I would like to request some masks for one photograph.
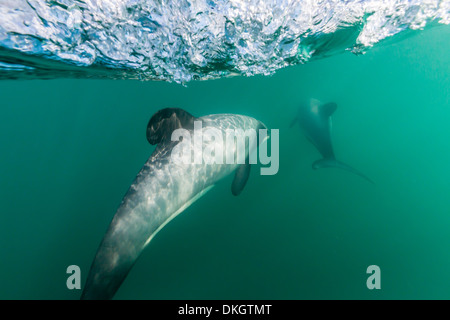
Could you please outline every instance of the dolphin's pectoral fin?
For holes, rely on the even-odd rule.
[[[363,178],[369,182],[373,184],[375,184],[372,180],[365,175],[361,173],[361,172],[346,164],[335,159],[329,158],[319,160],[315,161],[312,165],[313,169],[328,168],[333,167],[342,169],[348,171],[357,175]]]
[[[331,103],[327,103],[320,106],[319,109],[321,111],[319,111],[322,116],[326,118],[331,116],[336,110],[337,108],[337,104],[332,102]]]
[[[248,159],[247,159],[245,164],[240,165],[236,170],[231,190],[232,190],[232,194],[236,196],[240,194],[244,188],[249,177],[250,173],[251,165],[248,161]]]
[[[167,141],[170,141],[173,131],[179,128],[184,128],[190,130],[194,129],[194,121],[197,119],[189,113],[179,108],[166,108],[161,110],[160,110],[153,115],[148,124],[146,133],[148,142],[153,145],[163,143]]]

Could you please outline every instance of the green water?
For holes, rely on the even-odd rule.
[[[0,299],[78,299],[82,291],[66,289],[67,265],[80,265],[83,285],[98,246],[124,194],[153,149],[146,140],[145,129],[151,114],[164,107],[180,107],[197,116],[215,113],[239,113],[255,117],[271,128],[280,130],[280,169],[276,176],[261,176],[254,169],[243,193],[237,198],[230,193],[231,176],[223,180],[205,196],[166,226],[147,247],[117,293],[118,299],[450,299],[450,56],[450,28],[445,26],[424,31],[398,43],[376,47],[361,57],[348,53],[281,70],[271,77],[232,78],[205,82],[190,82],[187,87],[160,82],[72,80],[26,81],[4,81],[0,83],[1,105],[0,128],[1,153],[0,164]],[[376,184],[372,185],[359,177],[338,169],[311,170],[311,163],[321,157],[297,128],[288,128],[300,101],[311,97],[338,103],[338,109],[333,118],[333,141],[337,157],[368,175]],[[381,270],[381,290],[368,290],[366,267],[377,264]]]

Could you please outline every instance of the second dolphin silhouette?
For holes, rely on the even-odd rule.
[[[192,153],[186,152],[189,161],[185,162],[173,161],[172,152],[176,153],[179,146],[189,141],[188,136],[181,136],[184,140],[172,141],[172,134],[177,128],[195,138],[186,145],[195,153],[201,152],[212,157],[212,150],[223,153],[226,159],[234,158],[238,149],[235,143],[225,148],[219,138],[196,140],[197,129],[202,137],[213,131],[224,134],[229,130],[250,130],[266,129],[262,122],[250,117],[231,114],[210,115],[198,118],[194,117],[184,110],[175,108],[168,108],[159,111],[152,116],[147,127],[147,140],[157,147],[139,173],[123,199],[101,243],[91,267],[81,299],[109,299],[113,297],[140,254],[159,230],[180,213],[209,190],[219,180],[236,170],[231,192],[237,196],[242,190],[248,178],[250,167],[247,159],[246,163],[240,165],[236,163],[229,164],[212,162],[204,156],[200,163],[190,161]],[[246,158],[253,149],[249,146],[244,150]],[[201,123],[201,128],[196,128],[197,123]]]
[[[304,104],[299,108],[297,117],[291,122],[291,127],[298,123],[307,138],[317,149],[324,158],[314,162],[312,166],[314,169],[334,167],[343,169],[353,173],[363,178],[372,183],[375,183],[373,181],[359,171],[346,164],[336,160],[331,139],[331,116],[337,108],[337,104],[332,102],[330,103],[323,104],[318,100],[311,98],[309,104]]]

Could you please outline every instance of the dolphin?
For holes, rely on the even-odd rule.
[[[365,179],[373,184],[373,181],[359,171],[344,163],[336,159],[331,140],[331,134],[332,124],[331,117],[337,108],[337,104],[333,102],[322,104],[318,99],[310,99],[309,103],[301,105],[297,115],[291,123],[290,127],[293,127],[297,122],[307,138],[316,148],[321,154],[323,158],[314,162],[312,165],[313,170],[324,168],[334,167],[343,169],[353,173]]]
[[[147,140],[156,148],[140,171],[124,197],[99,247],[90,269],[81,299],[97,299],[101,300],[112,299],[137,259],[154,236],[169,222],[212,188],[216,182],[236,170],[231,192],[237,196],[246,184],[250,168],[248,157],[252,151],[250,146],[245,149],[245,163],[241,164],[214,163],[206,161],[207,155],[203,155],[205,161],[199,163],[192,161],[173,161],[172,152],[184,142],[194,152],[222,148],[224,157],[237,155],[236,143],[227,148],[220,139],[203,139],[202,144],[195,141],[196,123],[201,122],[201,133],[205,137],[208,129],[213,129],[224,134],[229,130],[267,129],[262,122],[247,116],[231,114],[221,114],[209,115],[197,118],[182,109],[174,108],[167,108],[154,113],[147,126]],[[194,141],[185,140],[185,135],[177,141],[172,141],[172,133],[178,128],[194,134]]]

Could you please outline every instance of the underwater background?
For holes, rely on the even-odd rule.
[[[280,129],[280,169],[275,176],[262,176],[254,169],[243,193],[235,198],[230,191],[232,176],[228,177],[159,232],[142,254],[117,293],[114,299],[450,299],[450,45],[450,27],[440,26],[412,33],[412,37],[375,47],[364,55],[342,54],[283,69],[271,76],[235,77],[209,81],[190,82],[185,86],[175,83],[129,80],[5,80],[0,82],[1,111],[0,122],[0,299],[79,299],[82,290],[68,290],[66,268],[72,264],[80,266],[83,285],[99,244],[121,200],[134,178],[153,150],[146,140],[145,131],[148,120],[158,110],[165,107],[180,107],[197,116],[215,113],[237,113],[256,117],[272,129]],[[296,127],[289,128],[300,102],[310,98],[337,102],[338,108],[333,117],[332,137],[337,158],[361,171],[375,181],[374,186],[357,176],[338,169],[312,170],[311,164],[321,156]],[[366,285],[368,265],[378,265],[381,270],[381,290],[369,290]]]

